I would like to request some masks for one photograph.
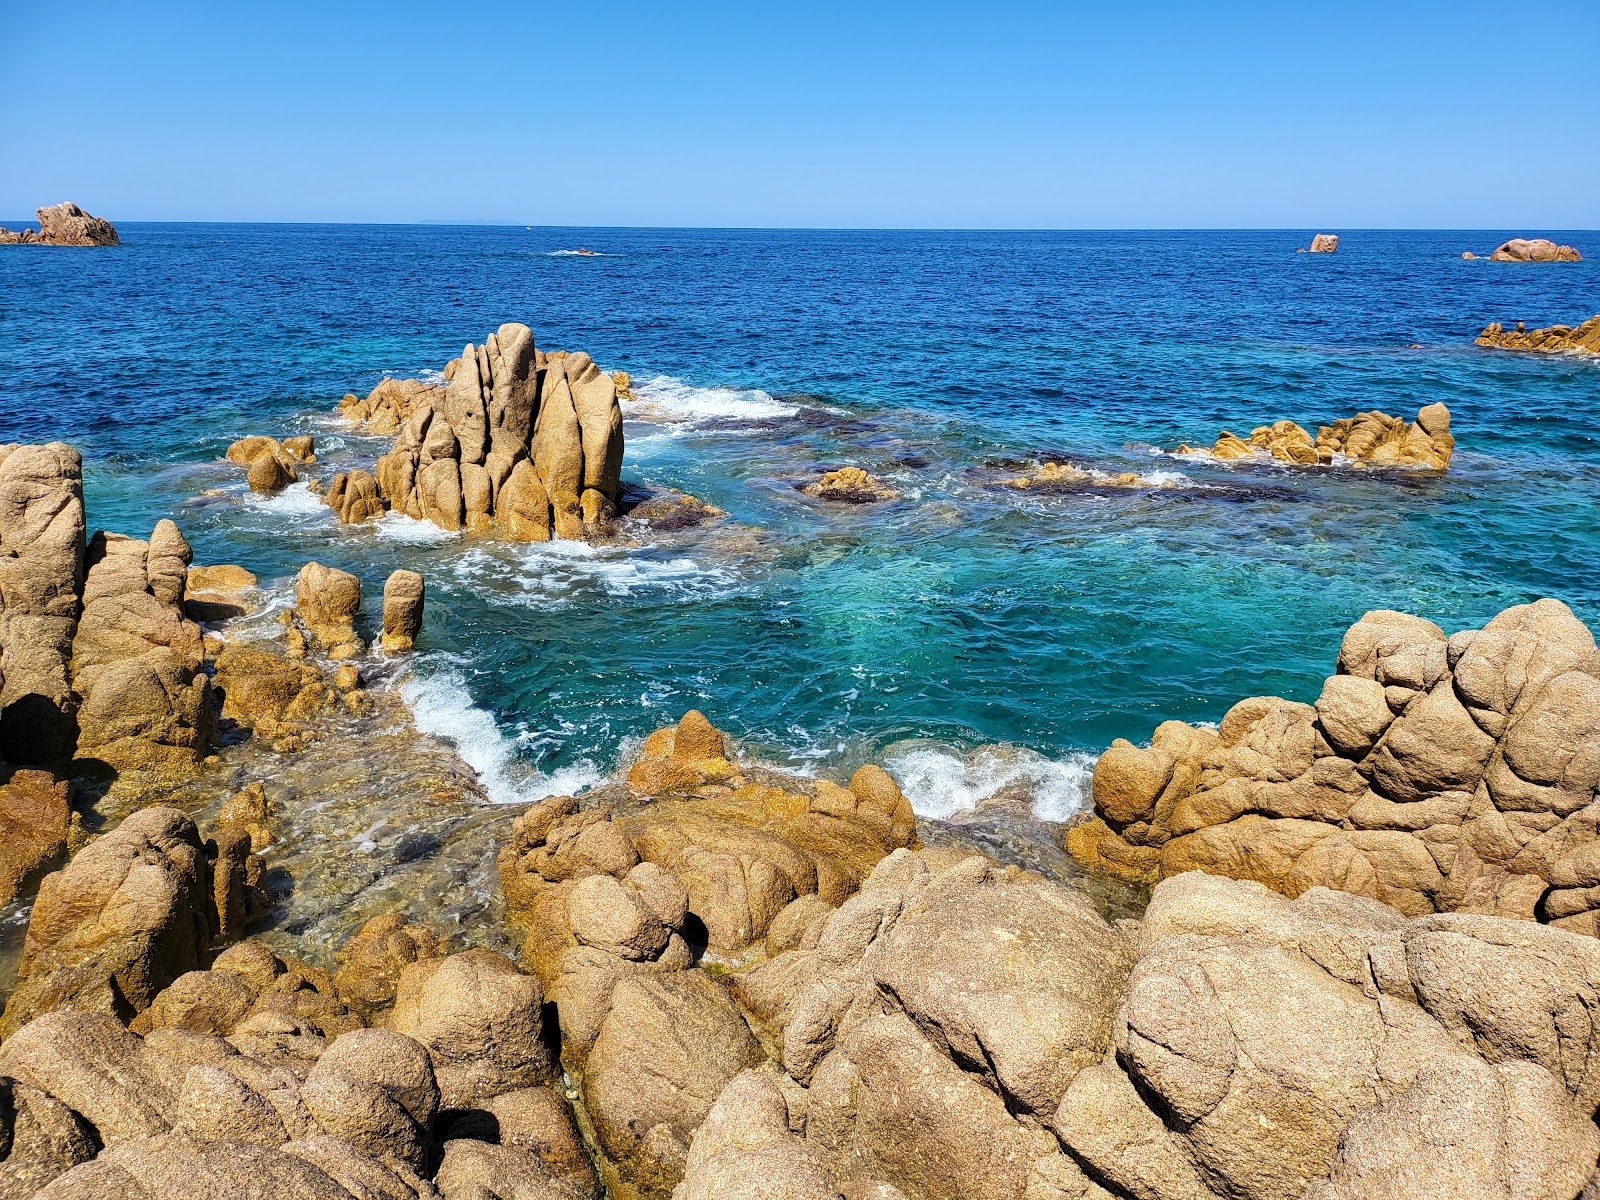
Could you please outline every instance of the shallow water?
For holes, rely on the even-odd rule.
[[[1450,629],[1478,625],[1505,605],[1553,594],[1600,624],[1600,363],[1482,352],[1470,340],[1487,321],[1575,322],[1600,310],[1600,265],[1462,262],[1462,249],[1491,250],[1507,233],[1346,233],[1336,256],[1294,255],[1310,233],[933,233],[575,230],[510,228],[127,225],[122,248],[84,253],[25,247],[0,254],[0,440],[68,439],[86,452],[91,526],[139,533],[172,514],[206,562],[237,561],[279,585],[311,557],[359,572],[374,600],[388,571],[406,565],[428,576],[424,647],[406,691],[425,730],[455,741],[494,799],[532,799],[599,781],[652,729],[696,705],[770,761],[831,774],[886,756],[925,816],[946,817],[991,796],[1021,794],[1039,816],[1061,820],[1081,806],[1091,756],[1117,735],[1144,741],[1160,719],[1217,720],[1238,697],[1266,692],[1313,699],[1347,625],[1374,606],[1418,611]],[[641,399],[628,405],[625,479],[685,489],[731,513],[723,524],[637,546],[506,546],[394,518],[343,529],[304,487],[264,500],[220,454],[245,433],[315,433],[324,472],[375,456],[387,442],[358,436],[330,415],[339,397],[391,374],[424,374],[507,320],[527,321],[542,347],[582,349],[635,377]],[[1459,449],[1447,477],[1222,466],[1158,456],[1155,450],[1288,416],[1310,425],[1372,407],[1407,416],[1436,399],[1450,405]],[[1109,471],[1161,472],[1162,488],[1034,495],[994,488],[994,480],[1045,457]],[[860,464],[904,492],[892,505],[832,507],[795,490],[825,467]],[[1600,237],[1559,235],[1600,256]],[[553,254],[583,244],[607,257]]]

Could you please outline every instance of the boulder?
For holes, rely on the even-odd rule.
[[[343,651],[359,652],[361,645],[352,625],[361,608],[361,588],[359,578],[347,572],[311,561],[302,568],[297,578],[295,614],[307,627],[318,644],[332,653],[333,657],[350,657]]]
[[[76,707],[68,667],[81,604],[80,598],[86,549],[81,456],[62,442],[39,446],[0,445],[0,758],[19,764],[50,764],[70,758],[76,739]]]
[[[746,1070],[728,1083],[696,1132],[687,1159],[682,1200],[746,1200],[752,1196],[768,1200],[838,1200],[839,1194],[814,1147],[791,1131],[791,1118],[785,1095],[770,1075],[758,1070]]]
[[[586,1200],[595,1194],[596,1182],[589,1155],[569,1104],[550,1087],[527,1087],[500,1094],[457,1113],[441,1133],[446,1143],[466,1138],[498,1146],[536,1159],[555,1177],[573,1188]]]
[[[1337,251],[1339,243],[1338,235],[1319,233],[1313,236],[1309,249],[1311,253],[1333,253]]]
[[[342,947],[338,955],[341,965],[333,980],[339,997],[370,1020],[393,1005],[401,975],[411,964],[440,957],[441,941],[427,926],[407,920],[401,913],[388,913],[370,919]]]
[[[152,807],[136,811],[113,830],[81,849],[65,868],[44,878],[31,913],[15,988],[0,1019],[0,1032],[11,1033],[36,1015],[66,1007],[127,1017],[147,1007],[159,992],[185,972],[198,969],[208,950],[217,919],[212,904],[209,869],[199,835],[191,819],[174,808]]]
[[[375,477],[367,471],[357,469],[347,473],[342,472],[335,474],[324,497],[325,502],[335,510],[342,524],[358,523],[381,516],[388,509]]]
[[[1068,849],[1088,865],[1150,880],[1195,869],[1255,880],[1291,896],[1322,885],[1384,901],[1410,914],[1464,911],[1546,920],[1578,933],[1600,934],[1600,863],[1600,791],[1600,654],[1589,631],[1557,600],[1508,608],[1485,627],[1448,636],[1433,623],[1395,611],[1369,612],[1345,634],[1334,674],[1312,707],[1270,697],[1241,701],[1214,734],[1169,721],[1146,750],[1119,740],[1103,755],[1094,772],[1095,820],[1068,834]]]
[[[1490,261],[1503,262],[1571,262],[1580,261],[1582,257],[1577,250],[1568,245],[1559,245],[1547,239],[1511,239],[1501,245],[1489,255]]]
[[[417,571],[397,570],[390,575],[385,584],[383,596],[383,625],[382,642],[385,649],[392,651],[406,651],[412,649],[421,629],[425,597],[425,585],[423,577]]]
[[[1180,444],[1176,454],[1208,454],[1221,461],[1267,458],[1288,464],[1309,466],[1337,464],[1359,467],[1414,467],[1447,470],[1455,442],[1449,431],[1450,413],[1442,403],[1426,406],[1412,423],[1376,411],[1359,413],[1320,427],[1314,439],[1304,427],[1287,420],[1254,429],[1247,441],[1225,430],[1210,449]]]
[[[48,772],[35,770],[15,770],[0,787],[0,904],[10,904],[40,870],[52,864],[65,853],[71,817],[71,784]]]

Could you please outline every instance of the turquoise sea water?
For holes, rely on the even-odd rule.
[[[91,526],[144,534],[158,517],[175,516],[203,562],[240,562],[281,588],[308,558],[358,571],[374,599],[391,568],[421,569],[430,587],[424,646],[405,689],[425,726],[454,738],[501,798],[576,788],[613,768],[640,736],[694,705],[769,758],[831,772],[887,755],[925,815],[943,815],[1005,787],[1026,793],[1041,815],[1067,816],[1081,800],[1086,762],[1114,736],[1144,740],[1160,719],[1217,720],[1239,697],[1266,692],[1313,700],[1347,626],[1369,607],[1406,608],[1454,629],[1478,625],[1506,605],[1553,594],[1600,628],[1600,362],[1487,353],[1470,341],[1489,320],[1574,323],[1600,311],[1600,235],[1550,232],[1592,254],[1583,264],[1529,265],[1461,261],[1518,232],[1345,232],[1336,256],[1295,255],[1311,233],[900,233],[132,224],[118,250],[8,249],[0,255],[0,440],[70,440],[86,454]],[[526,321],[546,348],[586,348],[605,368],[631,371],[641,399],[627,408],[625,479],[685,489],[731,513],[723,525],[641,547],[507,546],[394,519],[345,529],[303,488],[264,501],[220,455],[243,434],[313,432],[325,474],[383,451],[330,416],[341,394],[367,391],[385,374],[424,374],[510,320]],[[1441,399],[1451,407],[1458,449],[1448,476],[1217,466],[1155,452],[1289,416],[1308,426],[1373,407],[1404,416]],[[1045,458],[1153,476],[1170,487],[1031,496],[993,487],[993,479]],[[794,486],[845,462],[861,465],[904,491],[901,503],[855,508],[813,502]],[[584,245],[605,257],[555,254]]]

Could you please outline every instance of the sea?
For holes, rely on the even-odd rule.
[[[1315,231],[1071,232],[832,231],[123,223],[115,250],[0,249],[0,442],[66,440],[84,453],[89,526],[144,536],[161,517],[175,518],[203,563],[237,562],[258,574],[273,604],[287,605],[298,568],[311,559],[358,573],[375,620],[383,579],[399,566],[423,572],[429,596],[420,649],[394,681],[422,728],[458,748],[493,803],[583,792],[625,765],[642,736],[696,707],[770,765],[837,778],[867,760],[886,764],[924,818],[948,818],[1002,794],[1051,822],[1083,811],[1094,757],[1115,737],[1144,742],[1163,719],[1216,723],[1238,699],[1267,693],[1314,701],[1349,625],[1371,608],[1413,611],[1451,631],[1477,627],[1507,606],[1553,595],[1600,630],[1600,360],[1484,351],[1472,339],[1487,322],[1576,323],[1600,311],[1600,233],[1540,231],[1591,255],[1575,265],[1463,261],[1525,231],[1342,231],[1336,255],[1297,254]],[[252,494],[223,451],[245,434],[314,435],[318,478],[371,461],[388,446],[339,420],[336,403],[392,375],[439,379],[444,362],[512,320],[530,325],[541,348],[587,350],[605,369],[631,373],[623,478],[640,488],[678,488],[728,512],[719,522],[621,544],[510,544],[395,517],[343,527],[304,482],[271,497]],[[1288,417],[1308,427],[1370,409],[1408,418],[1434,401],[1449,405],[1458,448],[1448,473],[1216,463],[1170,451]],[[897,502],[856,506],[818,501],[798,489],[838,465],[859,465],[900,492]],[[1039,494],[1002,483],[1049,460],[1092,472],[1082,488]],[[1100,485],[1123,471],[1142,477],[1132,489]]]

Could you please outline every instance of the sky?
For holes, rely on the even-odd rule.
[[[1532,11],[1501,3],[1130,3],[754,2],[728,3],[347,0],[211,3],[0,0],[0,220],[67,199],[114,220],[407,222],[460,221],[589,226],[1020,228],[1483,228],[1534,231],[1600,229],[1600,0],[1554,0]]]

